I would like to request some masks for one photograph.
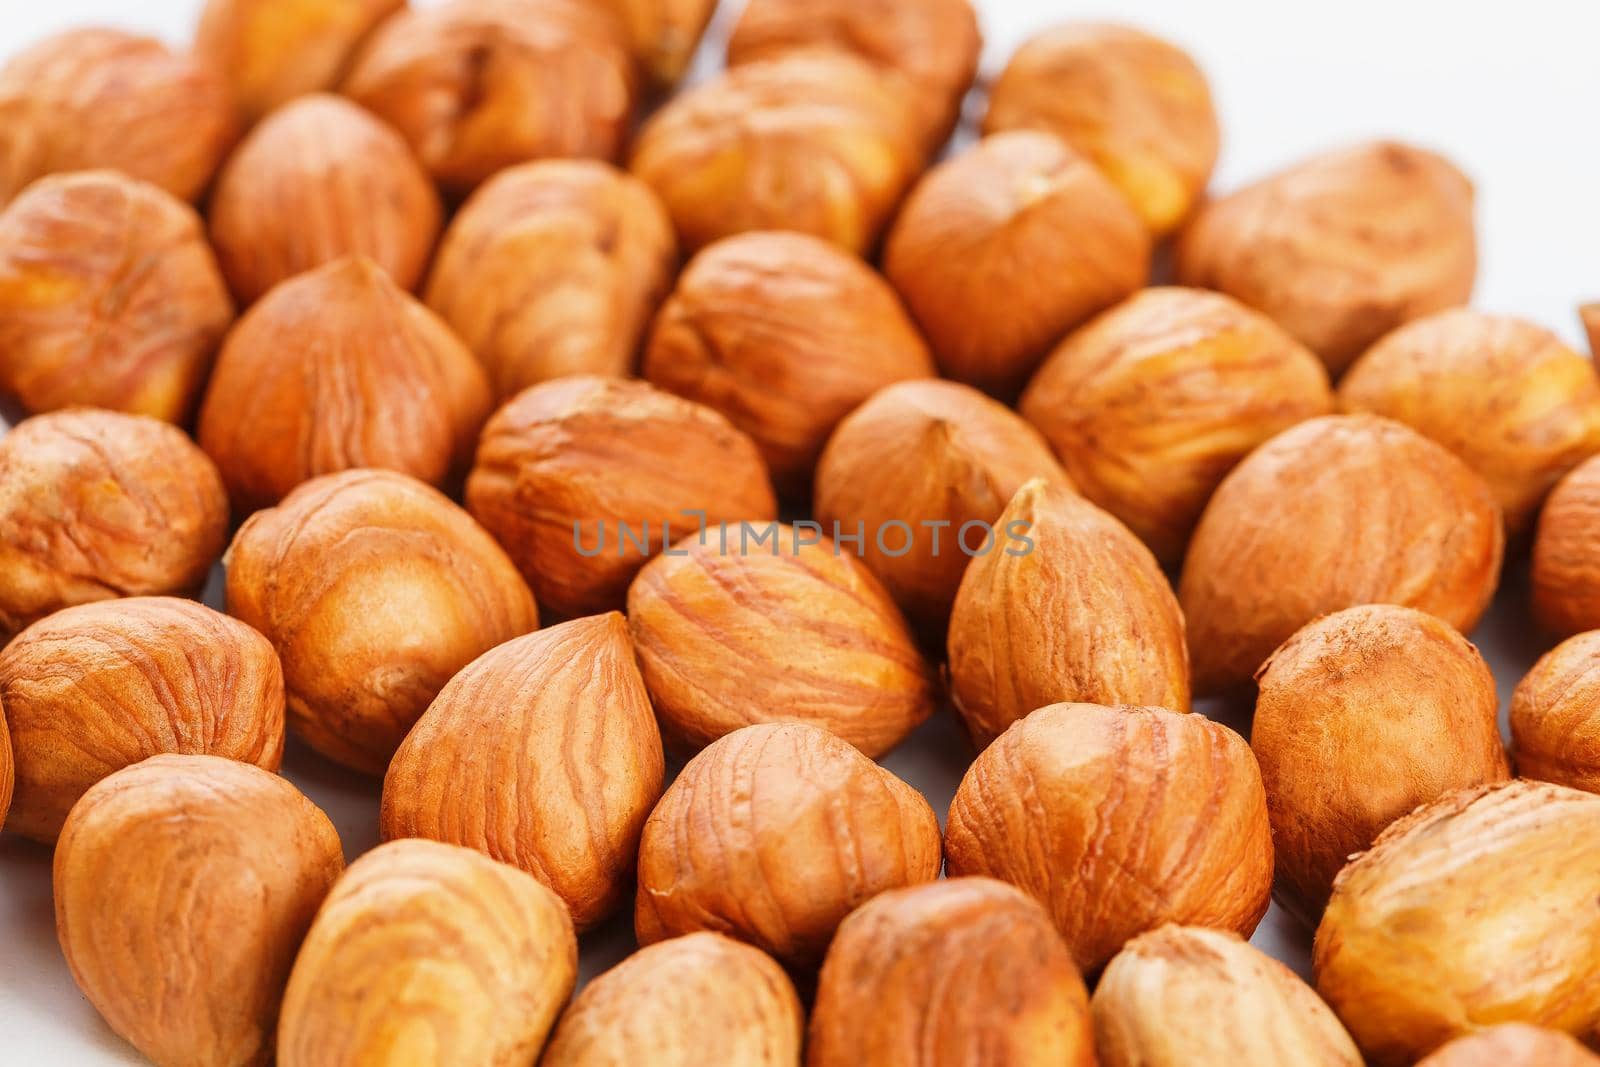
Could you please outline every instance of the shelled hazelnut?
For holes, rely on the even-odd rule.
[[[1592,457],[1567,474],[1549,494],[1539,518],[1532,553],[1533,608],[1536,619],[1546,629],[1564,637],[1600,627],[1600,457]]]
[[[1580,318],[1585,328],[1591,352],[1595,357],[1600,358],[1600,302],[1584,305],[1580,310]]]
[[[658,91],[672,90],[688,70],[717,5],[717,0],[607,0],[620,18],[631,46],[631,51],[648,86]]]
[[[1515,689],[1511,704],[1510,723],[1517,769],[1520,776],[1600,793],[1600,631],[1591,631],[1572,637],[1541,657]]]
[[[1600,1058],[1568,1034],[1525,1024],[1512,1022],[1485,1027],[1449,1042],[1419,1062],[1417,1067],[1600,1067]]]
[[[3,701],[0,701],[0,828],[4,828],[7,823],[8,813],[13,794],[14,774],[13,758]]]

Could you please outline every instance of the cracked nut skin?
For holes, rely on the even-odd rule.
[[[808,1038],[807,1067],[961,1067],[978,1063],[1001,1067],[1094,1067],[1095,1057],[1087,994],[1079,970],[1047,913],[1035,900],[1010,885],[987,878],[954,878],[880,894],[853,912],[840,926],[821,969]]]
[[[1227,472],[1257,446],[1298,422],[1328,413],[1334,405],[1326,372],[1316,356],[1269,319],[1221,294],[1173,286],[1142,290],[1071,334],[1047,359],[1024,392],[1019,410],[1045,435],[1082,494],[1129,526],[1164,564],[1177,565],[1207,501]]]
[[[717,740],[690,761],[662,797],[645,826],[640,845],[635,930],[641,946],[705,929],[751,943],[799,971],[817,968],[839,923],[856,907],[882,891],[937,879],[941,864],[937,819],[921,794],[829,732],[805,723],[751,725]]]
[[[1056,703],[1027,715],[981,753],[963,778],[951,806],[944,840],[948,875],[988,875],[1016,885],[1046,905],[1084,974],[1096,974],[1130,938],[1168,923],[1214,927],[1249,936],[1268,908],[1274,864],[1265,796],[1256,762],[1243,738],[1204,717],[1151,708]]]
[[[1600,555],[1595,552],[1597,517],[1600,513],[1600,458],[1590,458],[1566,475],[1549,495],[1539,517],[1532,555],[1533,604],[1535,617],[1544,629],[1564,637],[1600,627]]]
[[[613,613],[579,619],[502,644],[474,660],[446,685],[398,749],[383,784],[381,827],[385,838],[421,837],[469,847],[527,871],[562,897],[579,931],[591,928],[614,911],[630,890],[642,826],[663,789],[664,761],[661,740],[623,616]]]
[[[1220,483],[1192,537],[1179,586],[1179,597],[1187,622],[1197,695],[1223,694],[1246,684],[1275,648],[1318,616],[1360,604],[1393,603],[1426,611],[1466,633],[1477,623],[1497,587],[1504,545],[1503,524],[1490,487],[1456,456],[1402,424],[1372,415],[1337,415],[1309,420],[1275,437],[1248,456]]]
[[[182,425],[189,420],[215,353],[234,316],[234,306],[195,210],[156,186],[110,171],[90,171],[41,178],[0,212],[0,386],[33,413],[83,405],[151,416]]]
[[[1512,1022],[1490,1026],[1471,1032],[1444,1045],[1419,1062],[1416,1067],[1600,1067],[1600,1058],[1568,1034],[1522,1023]]]
[[[276,1016],[294,958],[320,904],[344,868],[340,840],[327,817],[287,781],[258,767],[213,755],[159,755],[117,772],[94,785],[72,809],[55,850],[53,875],[56,927],[63,952],[77,985],[113,1029],[159,1066],[215,1067],[271,1063]]]
[[[716,933],[698,932],[646,946],[588,984],[566,1011],[541,1060],[541,1067],[605,1067],[616,1064],[647,1062],[654,1067],[799,1067],[805,1015],[790,978],[776,962],[760,950]]]
[[[1472,183],[1444,157],[1398,142],[1375,142],[1321,155],[1201,207],[1180,237],[1175,269],[1180,284],[1220,290],[1268,315],[1320,355],[1336,376],[1378,339],[1411,319],[1468,302],[1477,273]]]
[[[534,599],[508,558],[470,516],[432,488],[398,473],[359,469],[308,481],[273,508],[256,513],[238,532],[225,560],[227,612],[266,635],[278,652],[284,670],[288,726],[315,749],[336,762],[367,774],[381,774],[403,738],[452,676],[485,651],[538,627]]]
[[[164,597],[136,597],[68,607],[33,624],[0,651],[0,696],[10,723],[17,784],[8,828],[44,843],[54,842],[73,804],[97,781],[122,768],[163,753],[222,756],[277,771],[284,745],[284,686],[279,660],[269,641],[246,625],[193,601]]]
[[[423,840],[403,840],[381,845],[354,862],[325,899],[298,954],[285,992],[278,1034],[278,1063],[283,1067],[357,1067],[413,1061],[480,1067],[533,1063],[576,980],[577,946],[570,917],[559,898],[529,875],[464,848]]]
[[[687,72],[716,8],[717,0],[606,0],[620,19],[627,35],[634,58],[649,88],[662,92],[672,90]]]
[[[606,163],[580,160],[551,160],[520,165],[491,178],[467,202],[446,232],[427,289],[426,302],[461,336],[485,367],[497,397],[504,399],[549,379],[581,374],[626,377],[633,371],[649,319],[670,287],[678,254],[670,220],[649,187]]]
[[[723,239],[692,259],[655,321],[643,362],[642,375],[659,387],[717,410],[757,442],[778,486],[805,493],[826,440],[840,421],[880,389],[902,380],[932,378],[935,371],[929,351],[892,288],[869,265],[826,241],[799,233],[754,232]]]
[[[1511,703],[1510,722],[1517,770],[1521,776],[1600,793],[1600,632],[1587,632],[1570,638],[1543,656],[1517,686]]]
[[[994,548],[969,562],[952,610],[947,643],[951,699],[974,744],[982,749],[1018,720],[1042,706],[1063,701],[1157,706],[1184,713],[1190,709],[1189,669],[1183,617],[1165,575],[1146,547],[1115,519],[1063,487],[1034,480],[1023,486],[994,524]]]
[[[1397,821],[1341,872],[1315,938],[1313,961],[1317,990],[1340,1016],[1374,1067],[1409,1064],[1451,1039],[1492,1023],[1514,1019],[1576,1034],[1591,1034],[1600,1020],[1600,979],[1593,962],[1600,957],[1600,853],[1592,846],[1600,827],[1600,797],[1555,785],[1520,781],[1459,791]]]

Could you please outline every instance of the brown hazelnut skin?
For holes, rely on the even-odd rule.
[[[209,755],[160,755],[116,772],[93,786],[71,810],[55,852],[53,877],[57,931],[64,955],[80,989],[116,1032],[158,1065],[220,1066],[270,1063],[276,1017],[294,957],[318,907],[344,867],[339,838],[327,817],[286,780],[249,764]]]
[[[688,69],[717,6],[717,0],[606,0],[625,28],[634,57],[648,85],[657,90],[669,90],[676,86]]]
[[[13,757],[3,701],[0,699],[0,828],[5,828],[13,793],[14,777]]]
[[[1591,354],[1600,357],[1600,302],[1583,305],[1579,312],[1581,321],[1585,329],[1588,338]]]
[[[1273,829],[1279,891],[1290,908],[1314,924],[1327,902],[1335,877],[1351,855],[1369,848],[1380,832],[1399,817],[1457,789],[1507,780],[1510,772],[1498,725],[1498,699],[1492,674],[1478,651],[1449,624],[1415,609],[1391,605],[1365,605],[1326,615],[1305,626],[1272,654],[1261,669],[1250,743],[1261,767]]]
[[[642,374],[656,386],[716,409],[756,441],[779,487],[807,490],[818,458],[836,424],[881,388],[903,380],[934,377],[930,353],[892,288],[864,262],[823,240],[803,234],[768,231],[736,235],[709,246],[690,262],[656,319],[643,362]]]
[[[1032,131],[998,134],[929,171],[911,192],[886,241],[883,268],[926,335],[942,374],[1003,397],[1014,396],[1053,345],[1072,328],[1142,287],[1150,270],[1151,241],[1144,224],[1119,192],[1089,161],[1052,135]]]
[[[1206,926],[1249,935],[1269,907],[1273,862],[1270,828],[1260,774],[1246,742],[1227,728],[1201,717],[1151,708],[1058,704],[1037,710],[1011,727],[970,766],[952,802],[944,838],[948,875],[987,875],[1012,883],[1045,903],[1084,974],[1096,974],[1132,937],[1170,922]]]
[[[1021,411],[1047,438],[1082,494],[1124,522],[1164,564],[1177,564],[1208,499],[1227,472],[1257,446],[1291,425],[1331,411],[1332,397],[1326,372],[1317,357],[1270,320],[1221,294],[1172,286],[1142,290],[1071,334],[1047,359],[1022,396]]]
[[[1220,290],[1268,315],[1319,354],[1336,376],[1381,336],[1413,318],[1468,302],[1477,273],[1472,183],[1445,158],[1399,142],[1377,142],[1320,155],[1202,207],[1184,230],[1176,250],[1176,274],[1180,284]]]
[[[1600,794],[1600,631],[1591,631],[1571,637],[1540,658],[1515,689],[1510,710],[1510,724],[1517,770],[1521,776]]]
[[[469,516],[437,491],[401,474],[375,470],[355,470],[311,480],[294,491],[277,507],[256,513],[241,527],[225,559],[227,611],[271,639],[283,664],[289,726],[315,749],[332,760],[367,774],[381,774],[409,729],[453,675],[480,654],[539,625],[534,599],[505,554]]]
[[[622,608],[630,581],[647,560],[699,526],[698,511],[708,526],[773,520],[777,504],[756,446],[717,413],[639,382],[579,376],[552,381],[523,392],[498,411],[485,427],[465,495],[469,511],[503,544],[546,608],[565,618]]]
[[[1475,1030],[1446,1044],[1418,1062],[1417,1067],[1600,1067],[1600,1058],[1568,1034],[1522,1023],[1510,1022]]]
[[[1533,609],[1536,619],[1544,629],[1564,637],[1600,627],[1600,551],[1596,551],[1597,518],[1600,514],[1600,457],[1591,457],[1566,475],[1548,495],[1538,521],[1532,552]]]
[[[979,1063],[1000,1067],[1093,1067],[1096,1062],[1086,989],[1075,962],[1042,906],[1015,887],[987,878],[956,878],[881,893],[850,914],[840,926],[821,969],[809,1033],[806,1067],[955,1067]]]
[[[162,753],[222,756],[277,771],[284,745],[284,691],[281,667],[270,643],[250,627],[193,601],[163,597],[134,597],[65,608],[31,625],[0,651],[0,694],[9,720],[16,766],[16,791],[8,828],[41,842],[53,843],[74,802],[107,774]]]
[[[198,593],[227,540],[229,516],[225,491],[213,463],[175,426],[145,417],[88,409],[75,409],[27,418],[0,437],[0,644],[39,618],[67,606],[125,596]]]
[[[399,135],[366,112],[340,97],[318,94],[297,99],[269,115],[243,141],[221,172],[210,208],[210,236],[231,289],[242,303],[250,304],[281,282],[345,256],[367,256],[391,275],[402,289],[413,290],[421,279],[440,229],[442,209],[436,190]]]
[[[1502,522],[1490,488],[1453,454],[1401,424],[1371,415],[1340,415],[1312,419],[1282,433],[1253,452],[1224,479],[1208,505],[1190,543],[1178,593],[1188,625],[1196,694],[1216,696],[1246,684],[1269,654],[1306,623],[1326,613],[1361,604],[1394,603],[1425,611],[1468,633],[1486,609],[1498,582],[1504,544]]]
[[[188,422],[217,347],[233,319],[234,307],[198,216],[190,206],[153,185],[109,170],[52,176],[34,183],[0,213],[0,387],[34,412],[84,405],[147,415],[180,424]]]
[[[937,819],[921,794],[827,731],[806,723],[751,725],[717,740],[688,762],[649,817],[640,844],[635,930],[641,946],[700,930],[711,930],[754,944],[793,969],[816,969],[839,923],[859,905],[882,891],[937,879],[941,865]]]

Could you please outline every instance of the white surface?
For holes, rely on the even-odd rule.
[[[1594,41],[1600,38],[1600,5],[1564,0],[1526,0],[1514,5],[1468,5],[1450,0],[1351,0],[1315,5],[1268,0],[1132,0],[1094,5],[1030,0],[979,0],[989,45],[985,70],[993,73],[1025,35],[1061,18],[1101,15],[1139,24],[1191,48],[1212,77],[1224,123],[1226,150],[1214,187],[1223,191],[1314,150],[1374,136],[1402,136],[1442,150],[1459,162],[1478,182],[1482,264],[1477,304],[1486,309],[1521,314],[1580,341],[1573,310],[1580,301],[1600,295],[1600,143],[1593,135],[1591,108],[1600,101],[1600,65],[1594,61]],[[47,850],[0,834],[0,1064],[109,1064],[139,1061],[99,1020],[73,986],[54,939]],[[105,22],[184,40],[198,8],[198,0],[7,0],[0,4],[0,55],[65,27]],[[360,781],[292,746],[285,772],[333,816],[351,858],[376,842],[377,784]],[[1512,564],[1496,607],[1475,636],[1496,670],[1502,701],[1544,645],[1527,623],[1526,586],[1521,561]],[[883,762],[924,791],[942,815],[969,757],[949,719],[941,716]],[[1303,969],[1309,936],[1275,909],[1254,938],[1257,944]],[[609,966],[632,948],[625,917],[584,940],[584,975]],[[1203,705],[1202,709],[1243,730],[1248,723]]]

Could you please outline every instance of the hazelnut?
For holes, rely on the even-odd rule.
[[[82,408],[32,417],[0,436],[0,645],[37,619],[63,607],[122,596],[198,593],[227,540],[229,518],[226,497],[219,475],[210,460],[178,428],[151,418]]]
[[[1592,354],[1600,358],[1600,302],[1584,305],[1580,310],[1580,318],[1585,328]]]
[[[349,258],[330,263],[278,286],[242,317],[221,351],[199,416],[198,440],[222,472],[234,504],[243,513],[274,504],[297,485],[320,475],[361,467],[393,469],[437,485],[469,466],[478,431],[489,414],[492,400],[482,367],[442,320],[402,290],[371,259]]]
[[[1141,220],[1112,184],[1085,159],[1052,135],[1030,132],[998,134],[931,170],[913,190],[886,241],[884,269],[926,335],[943,374],[1006,397],[1016,392],[1055,343],[1079,323],[1141,288],[1149,274],[1151,241]]]
[[[1250,738],[1265,786],[1273,831],[1279,889],[1293,909],[1315,923],[1348,856],[1367,849],[1386,826],[1415,808],[1461,788],[1506,780],[1509,769],[1498,726],[1498,700],[1491,670],[1473,646],[1447,623],[1412,608],[1369,604],[1326,615],[1305,626],[1272,654],[1257,675],[1259,690]]]
[[[48,177],[30,186],[0,214],[0,385],[32,412],[87,405],[147,415],[177,423],[187,423],[218,345],[233,319],[234,307],[195,211],[158,187],[107,170]]]
[[[68,607],[31,625],[0,652],[0,690],[13,738],[17,784],[9,828],[39,841],[53,843],[73,804],[96,782],[112,772],[158,754],[218,755],[277,771],[284,745],[284,688],[279,659],[268,641],[248,626],[195,602],[166,597],[136,597]]]
[[[13,757],[3,702],[0,700],[0,829],[5,826],[12,797],[14,780]]]
[[[1204,512],[1189,546],[1178,594],[1188,624],[1196,693],[1220,694],[1248,682],[1268,655],[1306,623],[1327,613],[1362,604],[1395,603],[1425,611],[1468,633],[1485,610],[1497,586],[1503,549],[1502,522],[1490,488],[1456,456],[1399,423],[1367,414],[1314,418],[1280,434],[1249,455],[1223,480]]]
[[[1591,457],[1561,479],[1548,496],[1539,518],[1532,553],[1533,610],[1541,627],[1565,637],[1600,627],[1600,457]]]
[[[678,260],[670,221],[652,191],[636,179],[601,161],[539,161],[515,167],[492,178],[469,199],[445,234],[427,289],[427,302],[468,343],[486,369],[497,396],[505,398],[550,379],[579,374],[625,377],[632,372],[649,318],[670,286]]]
[[[785,487],[806,489],[826,440],[839,421],[881,388],[902,380],[934,376],[929,351],[889,284],[859,259],[820,239],[799,233],[755,232],[728,238],[705,249],[689,264],[657,318],[644,359],[642,374],[657,386],[717,410],[758,443],[776,482]]]
[[[1167,234],[1186,218],[1203,195],[1218,156],[1220,141],[1219,123],[1206,77],[1189,55],[1171,43],[1125,25],[1075,21],[1056,27],[1028,40],[1014,55],[992,87],[983,129],[988,134],[1023,128],[1054,133],[1095,163],[1127,198],[1154,233]]]
[[[1444,1045],[1418,1063],[1417,1067],[1600,1067],[1600,1058],[1567,1034],[1521,1023],[1512,1022],[1490,1026],[1471,1032]]]
[[[574,986],[578,953],[571,920],[558,897],[525,873],[462,848],[418,839],[385,843],[357,860],[336,884],[317,913],[289,976],[278,1034],[278,1063],[282,1066],[393,1063],[423,1052],[437,1063],[488,1064],[532,1063]]]
[[[622,608],[629,582],[648,559],[699,526],[772,520],[777,509],[766,471],[754,444],[716,412],[637,382],[582,376],[557,380],[526,390],[497,412],[484,429],[475,466],[466,486],[467,507],[504,546],[547,608],[566,618]]]
[[[1095,1061],[1087,994],[1078,969],[1044,909],[1030,897],[1009,885],[987,878],[957,878],[882,893],[857,909],[840,926],[821,970],[808,1041],[807,1067],[918,1067],[925,1064],[988,1064],[997,1067],[1093,1067]]]
[[[529,872],[561,896],[580,931],[594,926],[626,898],[644,821],[663,790],[664,764],[661,741],[623,617],[617,613],[575,620],[498,646],[473,661],[445,686],[398,750],[384,781],[381,822],[384,838],[422,837],[473,848]]]
[[[246,763],[209,755],[159,755],[111,774],[89,789],[70,811],[55,852],[53,878],[57,933],[68,965],[83,994],[117,1033],[158,1065],[261,1063],[269,1059],[280,1000],[297,950],[320,903],[343,869],[340,840],[328,818],[286,780]]]
[[[622,28],[606,4],[585,0],[451,0],[438,6],[406,10],[381,26],[360,53],[342,87],[346,94],[399,131],[434,178],[450,192],[463,196],[499,170],[529,160],[553,157],[617,158],[631,122],[635,96],[634,71]]]
[[[1256,446],[1300,421],[1327,413],[1333,405],[1327,375],[1318,358],[1270,320],[1221,294],[1175,287],[1144,289],[1073,333],[1045,362],[1022,397],[1021,412],[1045,435],[1082,493],[1130,527],[1163,563],[1179,563],[1194,526],[1219,481]]]
[[[1411,322],[1384,337],[1353,364],[1338,388],[1343,409],[1370,412],[1402,422],[1457,454],[1490,484],[1512,536],[1528,527],[1545,495],[1564,473],[1600,449],[1600,383],[1591,360],[1567,347],[1556,335],[1524,320],[1455,308]]]
[[[1097,973],[1130,938],[1170,922],[1215,927],[1248,936],[1268,909],[1273,865],[1271,836],[1260,774],[1246,742],[1229,729],[1202,717],[1152,708],[1059,704],[1039,709],[1009,728],[970,765],[951,804],[945,838],[948,875],[988,875],[1013,883],[1045,903],[1081,969]]]
[[[1229,1064],[1238,1067],[1363,1067],[1361,1055],[1335,1014],[1286,966],[1256,950],[1233,933],[1197,927],[1165,926],[1131,940],[1107,967],[1097,986],[1092,1004],[1100,1067],[1187,1067],[1194,1064]]]
[[[931,675],[905,622],[891,598],[863,564],[820,533],[779,525],[770,548],[737,545],[723,551],[718,538],[692,536],[643,567],[628,591],[628,617],[644,680],[665,733],[683,747],[695,750],[752,723],[791,721],[821,726],[875,758],[895,746],[933,713]]]
[[[1201,208],[1182,235],[1175,260],[1180,283],[1221,290],[1268,315],[1320,355],[1336,375],[1380,337],[1413,318],[1468,302],[1477,272],[1472,183],[1444,157],[1398,142],[1378,142],[1317,156]]]
[[[641,946],[704,929],[751,942],[796,969],[817,967],[839,923],[859,905],[884,890],[937,879],[941,865],[937,819],[920,793],[827,731],[807,723],[749,725],[716,741],[688,762],[647,820],[640,845],[635,930]]]
[[[234,104],[222,75],[188,55],[173,51],[157,40],[110,29],[82,29],[56,35],[16,54],[0,68],[0,205],[38,178],[63,171],[113,169],[158,186],[182,200],[195,200],[203,193],[238,133]]]
[[[1037,480],[1024,484],[995,523],[988,550],[975,555],[967,567],[952,610],[948,638],[951,698],[974,744],[982,748],[1035,708],[1062,701],[1113,704],[1148,704],[1186,713],[1190,706],[1189,669],[1182,614],[1165,576],[1147,549],[1115,519],[1063,487]]]
[[[1590,1033],[1600,1021],[1600,984],[1595,981],[1594,961],[1600,958],[1600,851],[1593,846],[1600,829],[1600,797],[1550,784],[1517,781],[1456,792],[1397,821],[1341,872],[1316,937],[1313,960],[1317,990],[1341,1017],[1373,1067],[1410,1064],[1445,1042],[1481,1027],[1511,1019],[1578,1034]]]
[[[615,1064],[648,1063],[655,1067],[798,1067],[805,1016],[789,977],[769,956],[752,947],[711,932],[699,932],[647,946],[588,984],[564,1015],[540,1063],[544,1067],[601,1067]]]
[[[379,775],[412,725],[455,673],[481,653],[538,626],[534,600],[507,557],[480,527],[440,493],[403,475],[386,471],[356,470],[312,480],[288,495],[280,506],[256,513],[238,532],[225,560],[227,611],[267,636],[283,661],[288,721],[294,731],[324,756],[360,771]]]
[[[221,172],[211,206],[210,233],[225,275],[238,299],[250,304],[280,282],[346,256],[368,256],[385,269],[402,289],[413,290],[423,274],[439,230],[442,209],[432,184],[398,135],[358,107],[336,96],[314,95],[298,99],[268,116],[244,141]]]
[[[606,0],[621,20],[628,37],[633,55],[646,81],[656,90],[669,90],[676,86],[690,66],[717,4],[717,0]]]
[[[1592,631],[1569,638],[1541,658],[1515,688],[1510,710],[1510,723],[1517,768],[1520,776],[1600,793],[1600,631]]]

